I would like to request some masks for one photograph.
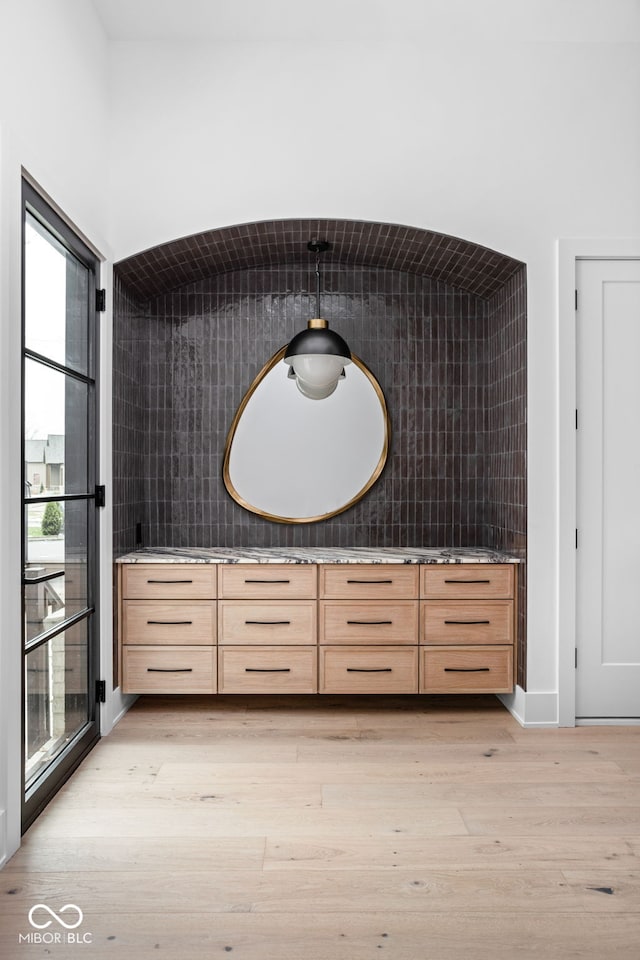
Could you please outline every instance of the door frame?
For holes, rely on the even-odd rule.
[[[575,532],[577,525],[577,444],[575,420],[577,401],[577,356],[575,294],[576,288],[576,261],[585,259],[600,260],[640,260],[640,238],[614,239],[563,239],[558,241],[558,418],[558,541],[557,546],[558,568],[558,720],[560,726],[576,726],[576,674],[575,667],[577,590]]]
[[[93,550],[87,553],[87,604],[94,609],[87,618],[87,683],[88,717],[86,724],[72,736],[66,747],[51,761],[28,789],[22,784],[22,833],[26,831],[100,738],[101,712],[96,690],[96,681],[101,675],[101,661],[102,657],[100,592],[102,551],[100,533],[100,512],[97,501],[97,486],[100,476],[101,409],[100,404],[101,372],[99,312],[95,294],[100,282],[101,260],[93,247],[86,244],[84,238],[58,211],[27,178],[23,176],[21,194],[21,326],[22,334],[21,357],[21,492],[24,499],[25,362],[28,356],[26,340],[25,289],[26,252],[25,243],[27,213],[40,222],[47,232],[87,268],[89,278],[87,291],[89,332],[88,337],[89,361],[84,379],[93,381],[93,391],[88,393],[87,450],[91,451],[87,463],[87,548],[92,542]],[[26,652],[23,634],[22,652],[21,719],[22,775],[24,779],[26,759],[25,730]],[[21,561],[21,578],[25,565],[27,544],[23,519]],[[22,617],[24,616],[25,584],[23,580],[22,592]],[[24,504],[20,512],[24,516]]]

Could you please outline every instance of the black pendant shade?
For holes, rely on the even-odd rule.
[[[289,343],[285,356],[285,360],[294,356],[308,354],[339,356],[351,360],[350,348],[341,336],[328,328],[325,320],[322,326],[315,327],[311,326],[295,335]],[[309,324],[316,323],[312,319]]]

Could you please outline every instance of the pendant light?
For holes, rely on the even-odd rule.
[[[335,391],[339,380],[345,376],[344,367],[351,362],[351,352],[343,338],[333,331],[328,329],[328,322],[320,317],[320,254],[329,249],[330,244],[323,240],[310,240],[306,246],[309,251],[316,254],[316,318],[309,320],[306,329],[295,335],[290,342],[284,357],[284,362],[290,365],[289,378],[295,379],[298,388],[305,397],[316,400],[328,397]]]

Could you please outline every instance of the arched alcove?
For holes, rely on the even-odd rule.
[[[329,219],[298,219],[267,221],[224,227],[167,242],[116,263],[116,274],[138,299],[145,301],[168,291],[212,276],[240,270],[309,263],[308,240],[314,237],[329,239],[332,248],[323,257],[323,262],[345,266],[393,270],[430,278],[485,299],[494,296],[523,266],[522,262],[469,241],[419,228],[375,222]]]
[[[412,227],[349,220],[307,219],[261,222],[221,228],[163,244],[116,263],[114,307],[114,551],[118,554],[134,548],[141,539],[147,546],[491,546],[526,554],[526,267],[520,261],[468,241]],[[311,238],[327,239],[332,247],[322,260],[322,313],[375,374],[385,392],[392,424],[391,452],[384,473],[362,501],[335,518],[313,525],[274,524],[245,511],[226,494],[221,475],[225,439],[239,401],[261,366],[303,326],[314,311],[315,262],[306,245]],[[520,589],[520,683],[524,685],[524,576]]]

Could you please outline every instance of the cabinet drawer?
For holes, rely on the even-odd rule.
[[[219,693],[317,693],[317,647],[297,647],[261,646],[236,648],[228,646],[219,648]]]
[[[419,570],[418,565],[388,564],[322,564],[319,569],[319,596],[328,599],[380,599],[413,598],[418,596]]]
[[[513,654],[512,647],[489,646],[467,647],[421,647],[421,693],[463,693],[486,692],[498,693],[511,692],[513,685]]]
[[[358,603],[345,601],[320,601],[320,642],[328,644],[387,644],[391,643],[414,644],[418,643],[418,601],[407,600],[394,602],[370,600]]]
[[[273,601],[251,601],[221,600],[218,605],[219,644],[257,644],[282,645],[286,644],[303,645],[316,643],[316,602],[303,600],[283,602]]]
[[[123,628],[124,642],[128,644],[161,644],[210,645],[216,642],[215,601],[158,601],[128,600],[123,603]]]
[[[472,600],[436,601],[421,602],[422,625],[421,644],[511,644],[513,640],[513,603],[509,600],[476,601]]]
[[[220,598],[272,599],[315,598],[317,594],[317,567],[313,564],[232,564],[220,566]]]
[[[459,599],[512,598],[515,566],[511,564],[435,564],[422,566],[421,595],[425,598]]]
[[[153,693],[174,694],[216,693],[216,672],[215,647],[124,646],[123,651],[123,693]]]
[[[129,599],[212,599],[217,596],[216,583],[216,566],[209,564],[123,564],[123,597]]]
[[[382,647],[346,646],[332,647],[320,647],[319,664],[319,692],[341,694],[414,693],[418,692],[418,648],[393,646]]]

